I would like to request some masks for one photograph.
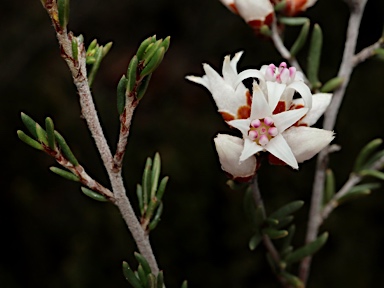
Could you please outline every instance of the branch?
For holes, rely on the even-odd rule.
[[[365,5],[368,0],[362,0],[355,6],[351,6],[351,14],[349,20],[347,32],[346,42],[344,50],[342,62],[339,70],[338,77],[344,78],[344,82],[334,94],[331,102],[325,114],[323,128],[327,130],[333,130],[339,109],[341,104],[354,67],[354,60],[356,44],[361,20]],[[310,243],[316,239],[320,225],[321,225],[320,211],[322,199],[322,195],[324,190],[325,175],[325,171],[328,165],[329,157],[328,158],[329,153],[327,150],[323,150],[318,155],[315,175],[312,193],[311,205],[309,215],[306,238],[306,243]],[[312,257],[305,257],[301,263],[299,270],[300,278],[305,284],[308,278]]]
[[[73,81],[78,91],[82,113],[87,123],[89,129],[94,139],[104,165],[109,177],[116,202],[115,203],[118,207],[137,245],[140,252],[147,260],[151,268],[152,273],[156,275],[159,271],[149,240],[141,226],[127,197],[121,174],[121,170],[114,172],[113,165],[114,161],[111,152],[104,135],[95,107],[87,78],[86,59],[84,44],[80,43],[78,50],[78,59],[75,59],[72,54],[72,33],[67,33],[66,27],[61,27],[59,21],[57,5],[56,0],[46,0],[45,7],[52,21],[60,47],[61,55],[67,64],[72,74]]]
[[[369,58],[375,55],[375,50],[379,48],[382,48],[384,43],[384,37],[381,37],[377,42],[365,48],[355,55],[353,59],[353,66],[357,66],[359,64],[363,62]]]

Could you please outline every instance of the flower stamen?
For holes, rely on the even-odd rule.
[[[252,121],[250,125],[250,129],[248,133],[249,138],[253,141],[254,141],[259,145],[264,146],[268,144],[270,140],[278,134],[278,129],[275,127],[273,119],[270,117],[266,117],[262,119],[256,119]]]

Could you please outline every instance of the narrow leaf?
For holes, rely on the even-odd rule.
[[[349,192],[356,192],[368,190],[372,190],[377,189],[381,187],[381,184],[377,182],[372,182],[374,183],[369,183],[353,186],[355,187],[351,188]]]
[[[46,132],[47,134],[48,145],[50,149],[55,150],[55,141],[54,128],[54,124],[51,118],[49,117],[47,117],[45,121]]]
[[[62,151],[64,155],[74,166],[78,166],[79,164],[76,158],[67,144],[65,140],[60,134],[59,132],[55,131],[54,130],[55,138]]]
[[[143,193],[142,186],[139,184],[137,184],[136,194],[137,194],[139,205],[141,216],[143,216],[145,212],[144,201],[143,197]]]
[[[113,43],[114,42],[108,42],[102,49],[102,57],[104,58],[108,53],[112,47]]]
[[[146,50],[143,57],[144,65],[145,67],[150,62],[155,55],[159,49],[161,42],[162,44],[162,39],[158,40],[154,43],[149,45]]]
[[[170,43],[170,36],[166,37],[160,45],[160,47],[164,47],[165,51],[165,52],[169,49]]]
[[[126,93],[127,85],[128,81],[124,74],[120,80],[117,86],[117,109],[120,116],[123,112],[125,107],[126,99]]]
[[[86,51],[87,56],[89,56],[94,55],[94,54],[96,51],[97,43],[97,39],[94,39],[90,44],[88,47],[87,52]]]
[[[46,132],[37,122],[36,124],[36,131],[38,140],[46,146],[48,146],[48,141]]]
[[[148,274],[147,277],[147,286],[145,287],[150,288],[156,288],[157,284],[156,283],[156,277],[152,274]]]
[[[335,194],[335,181],[333,172],[331,169],[327,169],[326,171],[326,175],[324,191],[323,196],[323,202],[322,200],[323,205],[325,205],[332,199]]]
[[[151,174],[151,191],[150,196],[151,198],[155,197],[156,191],[157,191],[159,178],[161,167],[161,162],[159,153],[156,153],[154,157]]]
[[[296,276],[289,273],[285,271],[284,271],[280,274],[286,281],[288,285],[289,283],[289,287],[296,288],[304,288],[305,286],[303,282]]]
[[[260,243],[261,243],[262,237],[260,233],[255,233],[251,238],[249,242],[249,248],[251,251],[255,250]]]
[[[319,25],[315,23],[312,33],[309,50],[308,59],[308,78],[314,89],[318,88],[321,84],[318,78],[318,72],[320,63],[321,53],[323,41],[322,31]]]
[[[181,288],[188,288],[188,285],[187,280],[184,280],[181,286]]]
[[[18,129],[17,134],[19,138],[19,139],[28,145],[38,150],[44,150],[42,145],[38,142],[27,135],[22,131]]]
[[[305,43],[307,39],[310,25],[310,21],[308,20],[307,20],[302,27],[302,28],[298,37],[292,46],[290,50],[290,52],[291,56],[295,57],[300,50],[301,50]]]
[[[128,67],[127,74],[127,93],[130,93],[134,88],[136,84],[137,78],[138,56],[137,58],[136,54],[131,60]]]
[[[137,100],[141,100],[146,92],[152,75],[151,74],[149,75],[144,77],[138,89],[137,96]]]
[[[143,77],[144,77],[154,72],[156,69],[161,63],[163,59],[165,54],[165,50],[164,47],[159,47],[155,53],[148,62],[147,64],[143,64],[145,65],[143,70],[141,71],[140,76]]]
[[[142,283],[142,286],[145,287],[147,286],[147,280],[148,282],[147,275],[144,270],[141,264],[139,264],[137,269],[137,273],[141,283]]]
[[[70,172],[66,170],[61,169],[57,167],[50,167],[49,169],[54,173],[68,180],[75,181],[75,182],[79,182],[80,180],[80,178],[76,175],[71,172]]]
[[[285,260],[287,264],[291,264],[299,261],[308,256],[312,255],[318,251],[326,242],[328,238],[328,234],[329,233],[325,232],[315,240],[313,242],[309,243],[302,247],[294,251],[286,256]]]
[[[127,281],[135,288],[144,288],[141,284],[139,280],[129,266],[127,262],[124,261],[122,265],[123,273]]]
[[[82,192],[87,196],[97,201],[102,202],[106,202],[109,200],[102,195],[89,189],[85,187],[81,187]]]
[[[281,17],[277,19],[279,20],[278,21],[283,24],[290,26],[299,26],[304,25],[307,23],[309,23],[309,19],[305,17]]]
[[[384,172],[379,171],[370,169],[365,169],[367,170],[362,170],[358,173],[362,176],[369,176],[374,177],[381,180],[384,180]]]
[[[147,206],[149,202],[150,192],[151,183],[150,182],[151,179],[150,176],[152,164],[152,160],[149,156],[146,161],[146,162],[143,174],[142,181],[143,194],[144,204],[145,208]]]
[[[92,66],[91,70],[88,76],[88,81],[89,87],[91,87],[93,83],[96,76],[98,70],[100,66],[103,56],[103,46],[99,46],[95,54],[95,61]]]
[[[144,256],[143,257],[140,253],[134,252],[134,255],[137,261],[141,264],[146,275],[151,273],[152,272],[148,262],[147,261]]]
[[[278,225],[276,225],[275,229],[280,229],[285,227],[293,221],[294,217],[295,216],[290,215],[280,219]]]
[[[368,169],[372,167],[375,163],[384,157],[384,150],[383,150],[376,153],[367,160],[363,166],[360,168],[364,169]],[[376,167],[377,170],[379,170],[383,169],[383,166],[379,167]]]
[[[272,239],[277,239],[285,237],[288,235],[288,231],[284,230],[279,230],[272,228],[266,228],[262,230],[262,233],[267,235],[268,236]]]
[[[148,227],[151,232],[157,226],[161,219],[161,217],[163,210],[163,204],[164,203],[160,202],[158,208],[157,208],[155,216],[154,216],[152,221],[150,223]]]
[[[22,111],[21,116],[21,118],[23,123],[31,134],[36,140],[38,138],[36,130],[36,122],[30,117],[24,113]]]
[[[340,204],[342,204],[346,202],[347,201],[354,200],[360,198],[364,196],[367,196],[371,194],[371,190],[365,189],[367,190],[362,190],[351,192],[349,192],[343,196],[338,199],[337,198],[337,203]]]
[[[142,60],[143,54],[144,56],[145,51],[152,42],[153,44],[156,40],[156,35],[149,37],[144,40],[140,45],[138,49],[136,54],[138,59],[141,60]]]
[[[165,190],[169,177],[167,176],[165,176],[160,182],[159,186],[158,187],[156,197],[158,201],[162,201],[161,200],[163,197]]]
[[[295,212],[301,208],[303,206],[304,202],[305,201],[298,200],[289,203],[283,206],[279,209],[272,213],[269,217],[271,218],[280,219],[285,217]]]
[[[283,254],[291,251],[292,249],[291,242],[292,244],[293,237],[295,233],[296,228],[295,225],[292,225],[287,229],[288,233],[287,237],[284,238],[283,241],[281,248],[281,254]]]
[[[359,153],[356,159],[354,167],[354,171],[359,171],[364,165],[368,159],[377,148],[382,144],[383,140],[379,138],[371,141],[363,147],[361,151]]]
[[[69,11],[70,5],[69,0],[57,0],[57,5],[59,21],[60,25],[63,29],[66,28],[67,25],[69,20]]]
[[[157,276],[157,287],[155,288],[163,288],[164,284],[164,280],[163,271],[159,271],[159,272]]]
[[[75,61],[78,61],[78,44],[77,39],[78,38],[74,37],[72,39],[72,56]]]
[[[326,93],[331,92],[337,89],[343,84],[344,80],[344,78],[342,77],[335,77],[329,80],[322,86],[320,90],[322,93]]]

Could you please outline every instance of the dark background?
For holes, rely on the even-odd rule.
[[[207,62],[220,71],[223,56],[245,49],[239,70],[272,62],[279,63],[281,59],[270,42],[256,37],[240,18],[232,14],[218,1],[134,0],[124,1],[78,0],[71,3],[70,29],[76,34],[83,34],[87,44],[96,37],[101,44],[114,41],[114,46],[102,64],[93,89],[96,104],[109,143],[115,148],[118,128],[115,95],[115,87],[139,43],[146,37],[156,33],[159,38],[171,35],[172,43],[163,63],[153,77],[148,92],[136,111],[125,161],[124,175],[129,196],[135,204],[135,186],[140,180],[146,157],[161,152],[163,168],[162,173],[171,177],[164,201],[165,208],[161,223],[150,236],[160,266],[165,272],[167,287],[180,287],[181,281],[188,278],[190,287],[279,287],[265,260],[265,254],[262,247],[251,253],[246,246],[252,233],[242,209],[243,191],[230,191],[225,183],[227,179],[220,168],[212,140],[218,132],[228,132],[207,90],[183,79],[187,74],[202,75],[201,62]],[[95,202],[80,193],[79,185],[62,179],[48,170],[55,162],[46,155],[27,146],[17,139],[16,129],[24,129],[19,113],[23,111],[41,123],[48,115],[54,119],[57,128],[66,138],[77,157],[93,177],[108,186],[107,178],[93,142],[80,115],[78,98],[65,63],[60,57],[57,43],[49,19],[39,0],[2,1],[0,13],[1,166],[0,235],[0,286],[6,288],[29,287],[128,287],[121,273],[121,261],[126,260],[135,265],[132,255],[136,248],[114,205]],[[384,189],[379,189],[370,196],[343,205],[332,214],[322,229],[330,232],[329,242],[315,257],[309,287],[384,287],[383,261],[384,253]],[[354,73],[338,118],[335,143],[342,145],[342,150],[332,156],[331,165],[336,174],[338,188],[345,182],[358,150],[371,139],[384,136],[384,63],[373,59],[358,66]],[[294,240],[297,246],[302,245],[315,159],[301,165],[298,172],[285,167],[263,167],[259,174],[261,188],[267,208],[270,212],[291,200],[303,199],[307,203],[297,215],[298,232]],[[321,0],[307,14],[324,29],[324,44],[320,77],[323,82],[336,75],[341,58],[348,12],[345,2],[334,0]],[[382,0],[369,0],[362,24],[357,50],[376,42],[382,32],[384,5]],[[299,28],[290,28],[285,42],[291,44]],[[306,54],[302,51],[298,58],[305,69]]]

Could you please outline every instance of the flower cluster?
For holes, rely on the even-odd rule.
[[[239,130],[242,134],[242,138],[223,134],[219,134],[214,140],[222,169],[238,180],[247,180],[255,174],[261,154],[267,154],[271,164],[286,164],[297,170],[299,163],[311,158],[330,143],[334,137],[333,132],[310,127],[317,122],[330,103],[332,95],[324,93],[312,94],[308,86],[304,83],[302,74],[293,67],[288,68],[284,62],[277,67],[273,64],[262,66],[260,70],[250,69],[237,73],[237,64],[243,52],[241,52],[235,55],[231,61],[229,55],[224,58],[222,77],[208,64],[203,65],[206,74],[202,77],[192,76],[187,76],[188,80],[195,82],[204,86],[211,92],[219,111],[228,125]],[[253,81],[252,96],[241,81],[249,78],[258,79]],[[293,97],[298,94],[299,98]]]
[[[283,0],[220,0],[227,8],[244,19],[250,26],[256,30],[258,30],[264,25],[270,26],[275,16],[274,6],[280,4]],[[291,16],[295,15],[307,9],[315,4],[318,0],[284,0],[285,6],[282,12],[286,15]]]

